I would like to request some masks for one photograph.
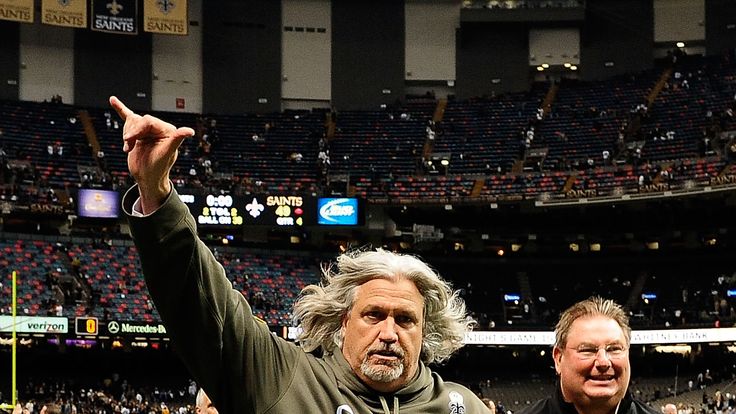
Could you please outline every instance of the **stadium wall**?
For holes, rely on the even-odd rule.
[[[19,78],[19,61],[20,57],[19,50],[19,23],[4,21],[0,21],[0,39],[4,39],[0,43],[0,99],[4,99],[17,100],[19,96],[18,88]]]
[[[329,0],[282,0],[282,8],[283,12],[282,21],[282,99],[284,108],[289,108],[300,102],[304,102],[306,107],[329,103],[332,94],[331,89],[331,61],[332,47],[331,6]]]
[[[405,6],[403,0],[358,0],[352,1],[332,1],[332,103],[339,109],[377,109],[382,104],[391,104],[404,97],[405,49]]]
[[[74,101],[76,105],[85,106],[104,107],[108,106],[108,95],[115,94],[130,107],[139,110],[151,110],[151,85],[152,81],[151,66],[151,51],[152,39],[150,33],[140,33],[136,35],[122,35],[84,30],[77,30],[74,39]]]
[[[719,54],[729,50],[736,48],[736,3],[732,0],[706,0],[705,5],[706,39],[706,52],[709,54]]]
[[[457,0],[439,0],[432,2],[420,0],[406,0],[405,7],[405,25],[406,29],[405,54],[405,80],[435,80],[440,81],[455,80],[456,43],[455,36],[459,26],[460,8]]]
[[[702,41],[705,37],[705,17],[704,0],[654,0],[654,42]]]
[[[201,1],[188,1],[188,18],[190,22],[187,36],[181,36],[154,34],[152,40],[152,109],[162,111],[176,111],[201,113],[203,111],[202,94],[202,27],[200,23],[202,19]],[[178,103],[184,107],[177,107],[177,98],[184,99]]]
[[[476,96],[528,90],[529,86],[529,67],[528,63],[529,47],[529,35],[528,28],[524,25],[513,23],[509,24],[499,23],[463,23],[458,38],[456,71],[457,69],[456,93],[461,100]]]
[[[654,30],[653,25],[653,0],[587,0],[585,21],[581,39],[581,58],[580,75],[582,80],[599,80],[626,73],[636,73],[653,67]]]
[[[64,103],[74,104],[74,31],[67,28],[45,25],[37,22],[33,24],[21,24],[20,29],[20,60],[19,99],[29,101],[39,101],[48,100],[55,94],[62,96]]]
[[[216,7],[203,8],[203,49],[202,53],[203,69],[203,106],[204,112],[223,114],[233,114],[247,112],[272,112],[280,110],[281,96],[281,1],[237,1],[231,0],[221,3]]]

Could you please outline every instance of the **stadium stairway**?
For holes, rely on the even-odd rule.
[[[438,100],[437,103],[433,116],[433,120],[435,124],[439,123],[443,121],[444,117],[445,110],[447,106],[447,99],[442,99]]]
[[[100,149],[100,145],[92,119],[88,111],[80,109],[77,114],[82,124],[87,140],[92,148],[93,154],[97,154]]]

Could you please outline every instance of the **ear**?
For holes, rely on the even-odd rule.
[[[346,313],[342,316],[341,324],[340,333],[343,338],[345,337],[345,333],[349,319],[349,313],[350,312]]]
[[[555,346],[553,349],[552,355],[555,365],[555,370],[557,375],[560,375],[561,369],[561,361],[563,352],[562,351],[559,347]]]

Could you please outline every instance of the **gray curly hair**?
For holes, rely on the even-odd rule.
[[[424,363],[442,362],[446,360],[457,350],[463,346],[464,334],[472,328],[476,322],[467,316],[465,303],[455,290],[424,262],[414,256],[394,253],[380,249],[373,251],[354,251],[340,255],[332,266],[323,267],[323,282],[319,285],[309,285],[304,288],[294,306],[293,317],[295,323],[300,324],[303,330],[298,339],[303,349],[310,352],[320,347],[327,352],[333,352],[336,347],[341,348],[343,339],[341,331],[343,319],[351,310],[355,300],[356,289],[364,283],[377,278],[389,279],[406,278],[414,283],[424,299],[424,314],[421,358]]]

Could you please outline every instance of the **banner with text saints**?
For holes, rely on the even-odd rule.
[[[66,27],[83,28],[87,28],[87,0],[42,0],[42,23],[46,24]]]
[[[27,23],[33,23],[34,19],[34,0],[0,0],[0,20],[6,20]]]
[[[188,35],[187,0],[144,0],[144,31],[155,33],[179,35]]]
[[[138,34],[138,23],[137,0],[92,0],[92,15],[91,30],[119,34]]]

